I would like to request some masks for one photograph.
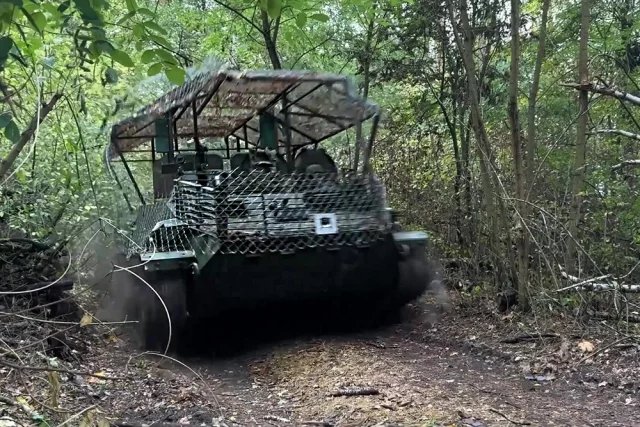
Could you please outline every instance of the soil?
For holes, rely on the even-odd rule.
[[[254,347],[244,342],[240,350],[225,356],[198,355],[162,357],[143,353],[123,333],[97,333],[105,327],[89,324],[78,333],[85,345],[77,360],[61,361],[60,367],[119,379],[61,373],[57,406],[75,414],[98,409],[107,419],[149,423],[157,422],[217,425],[307,425],[360,426],[385,425],[430,426],[640,426],[640,346],[630,330],[628,337],[615,331],[606,321],[585,326],[570,318],[558,318],[543,325],[533,317],[497,313],[493,307],[474,303],[467,309],[457,301],[453,310],[434,321],[432,309],[424,303],[408,307],[402,321],[351,332],[332,331],[274,339],[263,329]],[[0,378],[7,379],[1,386],[0,413],[18,419],[20,414],[51,399],[51,389],[37,386],[39,372],[24,371],[22,383],[12,368],[0,367]],[[360,396],[331,396],[348,390],[370,394]]]

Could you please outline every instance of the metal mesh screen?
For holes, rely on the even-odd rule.
[[[383,217],[384,199],[383,186],[361,176],[340,174],[298,174],[290,175],[254,170],[249,172],[220,172],[202,177],[199,183],[184,178],[177,181],[169,204],[177,219],[188,225],[192,229],[213,237],[221,244],[217,252],[247,254],[269,252],[291,253],[298,249],[313,247],[337,247],[343,245],[367,246],[382,238],[385,228]]]
[[[197,229],[191,227],[176,219],[166,203],[157,203],[142,206],[138,209],[135,227],[130,239],[126,239],[127,255],[137,254],[141,255],[164,254],[171,253],[178,257],[188,257],[194,255],[193,251],[205,252],[213,250],[214,243],[208,238],[202,239],[203,233]]]

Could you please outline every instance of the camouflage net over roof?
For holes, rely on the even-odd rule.
[[[135,116],[127,118],[114,125],[112,131],[112,142],[108,151],[109,159],[117,155],[114,144],[123,151],[131,151],[155,136],[155,121],[173,111],[178,138],[189,138],[194,136],[193,102],[199,112],[197,119],[197,132],[199,137],[217,137],[234,136],[256,146],[259,139],[259,113],[268,109],[279,119],[278,138],[283,146],[286,138],[283,130],[284,116],[281,101],[286,98],[291,129],[291,146],[301,146],[322,141],[376,115],[379,111],[379,106],[360,97],[350,79],[342,75],[288,70],[246,71],[221,69],[201,72],[180,86],[172,90],[139,111]]]

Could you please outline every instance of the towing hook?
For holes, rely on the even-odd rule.
[[[200,274],[200,269],[197,264],[197,263],[193,262],[195,263],[190,264],[190,267],[192,275],[197,276],[201,275]]]

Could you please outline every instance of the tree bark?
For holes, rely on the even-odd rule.
[[[581,11],[581,26],[579,60],[579,79],[580,83],[579,108],[580,113],[577,124],[576,147],[574,162],[572,171],[571,202],[568,228],[569,234],[565,256],[565,269],[570,274],[574,274],[576,270],[575,266],[577,245],[575,241],[578,237],[578,225],[581,215],[582,197],[581,192],[584,184],[585,176],[586,149],[588,118],[588,95],[590,88],[588,66],[588,44],[590,20],[590,0],[582,0]]]
[[[32,137],[35,132],[37,127],[41,124],[50,112],[52,111],[56,104],[62,96],[62,94],[56,93],[49,102],[41,106],[39,121],[38,118],[38,112],[35,113],[29,125],[25,131],[23,131],[18,142],[14,146],[6,157],[0,161],[0,182],[4,177],[11,168],[19,155],[28,142]]]
[[[518,306],[523,311],[528,311],[529,307],[528,292],[528,242],[524,219],[526,209],[524,183],[523,165],[520,124],[518,101],[518,86],[520,51],[520,39],[519,35],[520,23],[520,0],[511,0],[511,59],[508,102],[508,117],[511,129],[511,138],[515,175],[515,181],[518,215],[516,215],[517,231],[516,243],[518,256]]]

